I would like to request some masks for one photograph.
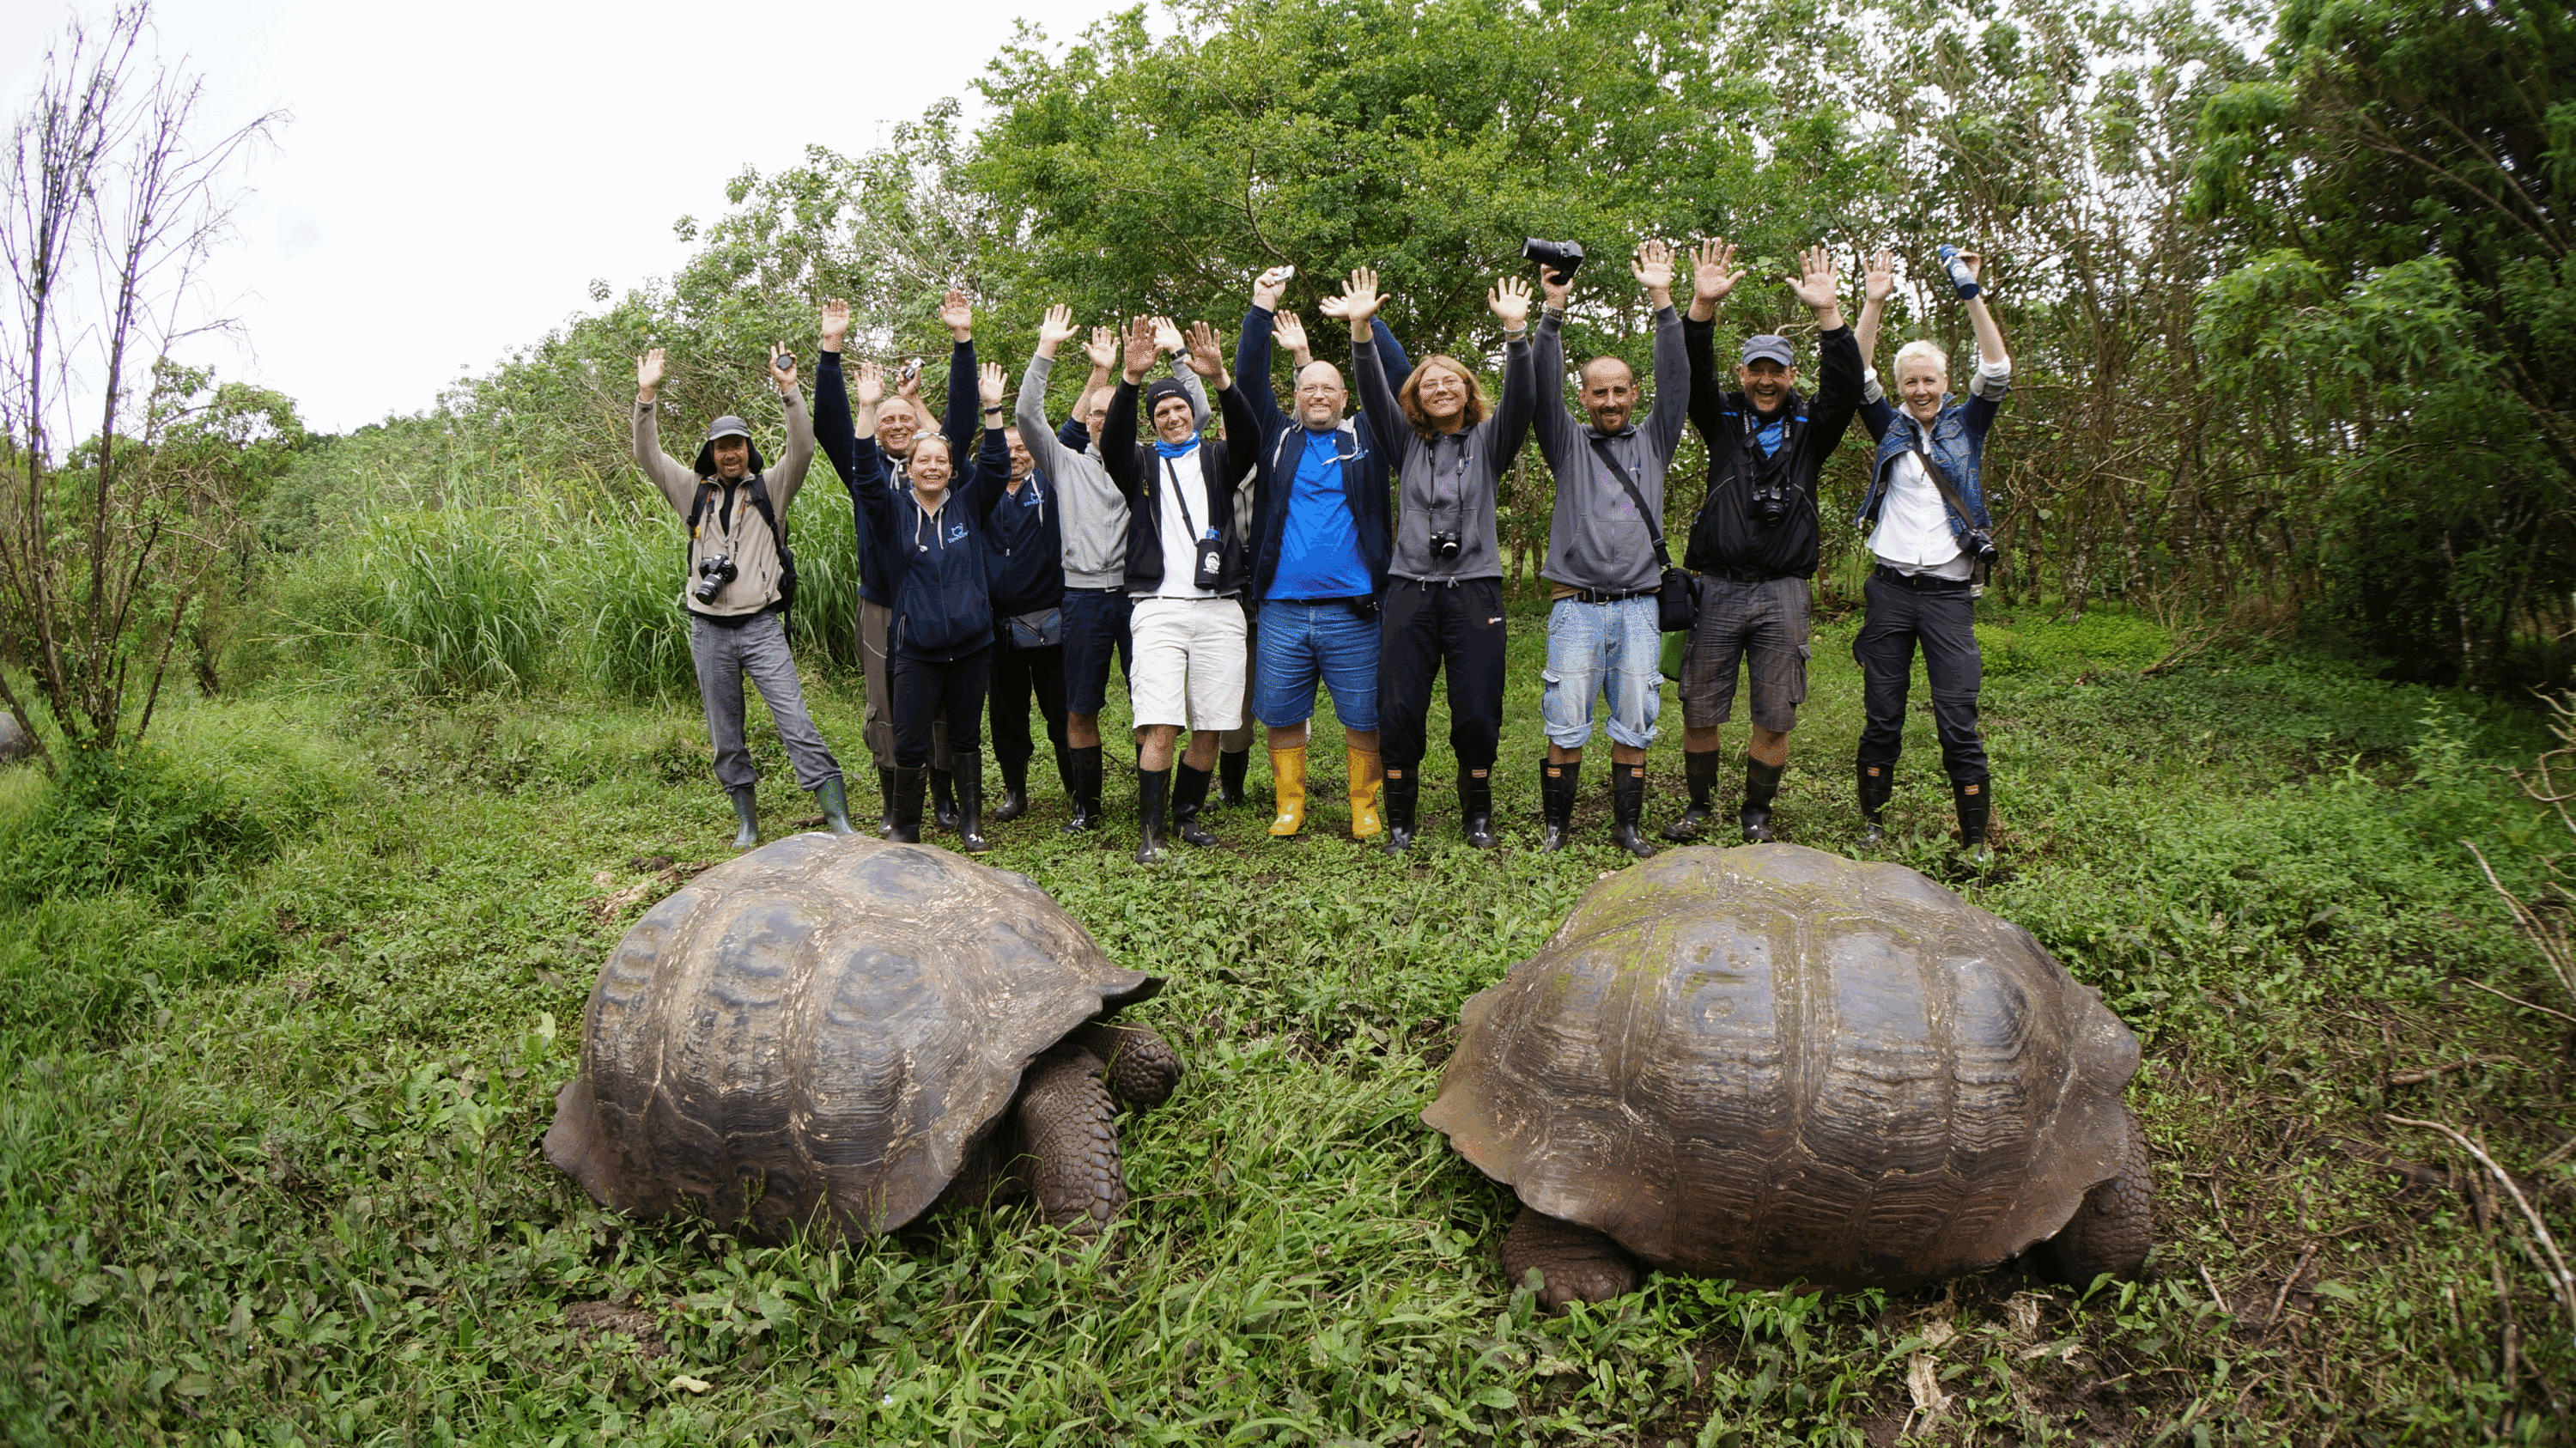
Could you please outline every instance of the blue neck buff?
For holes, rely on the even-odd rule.
[[[1166,442],[1158,438],[1152,444],[1162,458],[1170,460],[1186,456],[1197,448],[1200,439],[1193,437],[1187,442],[1178,444]]]

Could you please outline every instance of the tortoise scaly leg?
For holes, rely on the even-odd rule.
[[[1078,1045],[1065,1044],[1048,1051],[1029,1067],[1017,1108],[1028,1160],[1021,1164],[1045,1221],[1078,1235],[1094,1235],[1123,1209],[1127,1198],[1113,1115],[1116,1105],[1102,1076],[1102,1062]]]
[[[1538,1302],[1549,1312],[1559,1311],[1575,1299],[1597,1304],[1635,1289],[1643,1277],[1636,1260],[1606,1234],[1523,1207],[1509,1230],[1501,1248],[1502,1263],[1510,1287],[1523,1286],[1528,1271],[1535,1267],[1543,1277]]]
[[[1184,1072],[1178,1056],[1166,1040],[1149,1028],[1130,1025],[1095,1023],[1082,1027],[1071,1039],[1105,1064],[1103,1074],[1115,1099],[1133,1111],[1144,1111],[1163,1104],[1175,1090]]]
[[[2137,1279],[2152,1241],[2154,1218],[2151,1169],[2145,1132],[2134,1112],[2126,1110],[2128,1145],[2117,1174],[2092,1188],[2063,1229],[2045,1243],[2043,1257],[2058,1278],[2081,1289],[2106,1272],[2121,1280]]]

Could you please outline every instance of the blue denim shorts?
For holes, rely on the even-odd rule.
[[[1542,709],[1545,730],[1550,743],[1569,750],[1583,747],[1592,734],[1594,698],[1607,698],[1610,716],[1607,730],[1612,744],[1642,749],[1652,744],[1661,702],[1660,650],[1657,597],[1652,594],[1608,603],[1585,603],[1570,598],[1557,601],[1550,611]]]
[[[1276,728],[1298,725],[1312,718],[1318,679],[1329,689],[1337,718],[1344,729],[1377,729],[1377,674],[1380,645],[1379,621],[1373,614],[1363,619],[1347,601],[1304,602],[1264,601],[1258,615],[1253,714],[1266,726]]]

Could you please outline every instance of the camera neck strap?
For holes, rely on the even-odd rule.
[[[1603,464],[1611,470],[1649,528],[1659,568],[1668,569],[1672,566],[1661,523],[1647,507],[1638,484],[1629,472],[1610,451],[1607,439],[1596,435],[1589,438],[1590,445]]]
[[[1200,530],[1188,506],[1186,489],[1177,467],[1178,459],[1160,456],[1159,461],[1169,490],[1180,512],[1189,539],[1194,542],[1200,537]],[[1198,457],[1197,449],[1183,455],[1194,460]],[[1202,482],[1205,466],[1201,465]]]
[[[1949,481],[1944,471],[1923,448],[1908,448],[1947,506],[1956,513],[1962,524],[1973,532],[1978,528],[1975,517]],[[1986,582],[1991,568],[1981,553],[1974,558],[1972,581],[1980,585]]]

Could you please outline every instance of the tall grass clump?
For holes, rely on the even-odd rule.
[[[834,668],[857,669],[862,663],[853,629],[860,593],[859,563],[850,500],[826,465],[819,460],[792,508],[787,522],[797,561],[799,584],[790,619],[790,640],[802,659],[827,659]]]
[[[177,904],[200,876],[262,858],[273,848],[278,832],[237,793],[220,782],[174,765],[163,751],[147,747],[119,751],[72,750],[52,789],[26,815],[0,854],[0,902],[27,906],[46,899],[88,896],[129,888],[167,905]]]
[[[522,688],[536,681],[555,636],[545,579],[551,556],[542,535],[507,513],[484,508],[379,515],[337,557],[306,565],[319,574],[280,591],[279,609],[286,633],[309,655],[327,655],[335,644],[362,643],[381,653],[404,689],[427,696]]]
[[[552,575],[553,611],[578,638],[582,670],[592,684],[611,695],[639,700],[683,698],[695,692],[687,623],[677,600],[682,586],[683,532],[680,520],[666,513],[637,523],[604,527],[561,547]]]

